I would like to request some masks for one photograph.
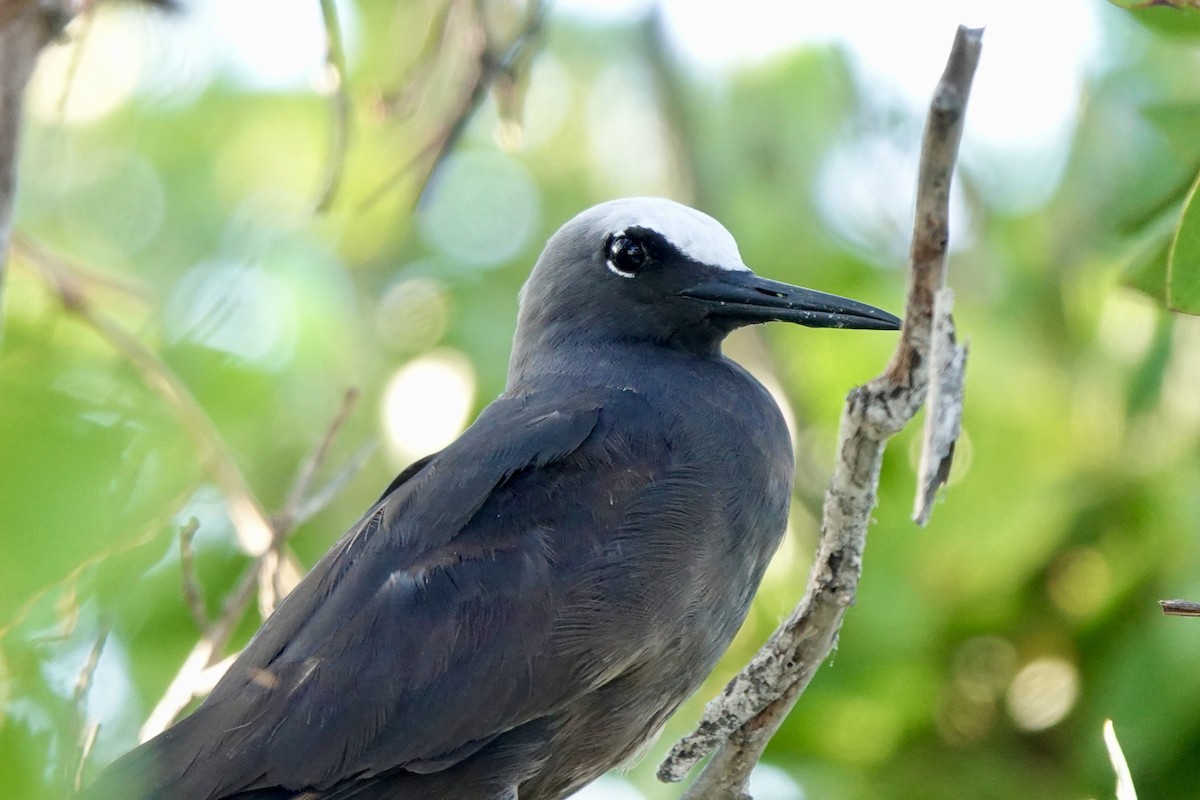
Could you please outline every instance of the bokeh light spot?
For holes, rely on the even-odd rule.
[[[428,242],[439,251],[460,263],[477,268],[493,267],[513,259],[527,246],[533,233],[540,226],[540,196],[538,188],[526,169],[512,158],[493,152],[471,151],[451,157],[442,167],[430,188],[429,201],[420,218],[422,232]]]
[[[893,706],[888,706],[866,697],[851,697],[838,704],[828,723],[827,736],[823,743],[830,755],[844,762],[866,765],[879,763],[891,756],[897,745],[901,731],[901,721],[897,715],[898,709]]]
[[[655,80],[648,72],[629,66],[604,70],[595,80],[588,101],[588,140],[598,192],[604,196],[673,195],[678,192],[671,179],[672,150],[668,145],[668,132],[651,89]]]
[[[1009,689],[1007,700],[1008,713],[1017,727],[1023,730],[1032,732],[1046,729],[1062,721],[1070,711],[1078,698],[1079,682],[1078,672],[1073,664],[1061,657],[1043,657],[1030,662],[1017,673]]]
[[[754,767],[749,780],[749,795],[757,800],[803,800],[807,796],[798,782],[784,770],[770,764],[760,762]]]
[[[475,388],[475,374],[467,357],[455,350],[441,349],[409,362],[395,372],[386,385],[382,402],[383,422],[388,446],[398,460],[407,463],[439,450],[451,443],[466,427],[474,400]]]
[[[1017,652],[1013,644],[1000,636],[978,636],[967,640],[956,651],[953,661],[953,680],[939,692],[934,722],[940,735],[947,743],[957,746],[967,745],[984,737],[991,728],[995,719],[997,702],[1009,685],[1016,668]]]
[[[233,262],[202,262],[184,275],[166,304],[164,323],[168,341],[190,341],[269,367],[279,367],[292,356],[298,331],[297,304],[291,288],[285,281],[261,268]]]
[[[991,728],[995,718],[996,703],[993,699],[974,696],[966,693],[961,685],[954,683],[943,688],[938,697],[935,718],[935,724],[939,734],[948,744],[959,746],[967,745],[982,739]]]
[[[419,353],[435,345],[442,337],[447,327],[451,301],[444,285],[431,278],[411,278],[397,281],[385,289],[376,307],[375,316],[375,327],[380,338],[396,351],[404,353]]]
[[[569,797],[569,800],[644,800],[645,796],[627,781],[614,775],[605,775]]]
[[[1096,549],[1088,547],[1079,547],[1062,554],[1052,566],[1047,579],[1047,591],[1052,601],[1067,614],[1076,617],[1085,617],[1097,611],[1107,598],[1111,583],[1112,573],[1106,558]]]

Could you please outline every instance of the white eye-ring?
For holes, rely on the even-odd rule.
[[[649,257],[645,243],[629,236],[622,230],[612,235],[608,240],[606,266],[613,273],[624,278],[633,278],[646,263]]]

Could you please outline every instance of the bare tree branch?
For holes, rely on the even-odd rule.
[[[677,743],[658,770],[659,779],[678,782],[704,757],[716,750],[715,756],[684,795],[685,800],[735,800],[745,797],[749,775],[771,737],[833,647],[846,610],[853,602],[860,577],[867,526],[874,506],[885,442],[911,420],[926,398],[931,380],[944,376],[952,382],[962,378],[932,363],[936,295],[944,287],[948,236],[949,190],[971,84],[980,52],[982,31],[960,27],[944,73],[934,95],[923,139],[904,326],[898,347],[883,374],[849,393],[840,423],[837,464],[824,503],[821,538],[805,594],[798,606],[743,671],[708,706],[697,730]],[[937,336],[953,337],[946,302]],[[955,394],[952,388],[936,390],[950,399]]]
[[[360,395],[358,388],[350,388],[345,394],[333,419],[315,448],[301,465],[282,508],[272,519],[273,536],[272,545],[265,554],[260,567],[259,584],[259,609],[264,618],[270,614],[278,604],[295,586],[305,572],[285,548],[286,540],[299,523],[300,513],[309,496],[313,480],[327,458],[334,441],[347,420]]]
[[[1200,603],[1184,600],[1163,600],[1160,604],[1165,615],[1179,616],[1200,617]]]
[[[89,326],[129,361],[147,386],[172,404],[183,426],[201,452],[206,470],[221,491],[242,548],[256,559],[227,598],[217,619],[202,625],[202,635],[145,724],[141,733],[145,739],[166,728],[211,679],[210,668],[217,663],[230,635],[257,594],[261,611],[265,617],[301,578],[303,570],[283,544],[312,504],[308,490],[357,396],[357,390],[348,391],[332,424],[301,468],[279,517],[268,519],[209,418],[176,375],[155,354],[94,306],[89,279],[81,279],[74,267],[22,238],[17,244],[23,257],[69,312]],[[198,622],[203,619],[193,598],[187,602]],[[184,567],[184,593],[188,596],[187,566]]]

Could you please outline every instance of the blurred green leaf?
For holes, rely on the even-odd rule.
[[[1184,208],[1171,247],[1169,258],[1167,292],[1169,306],[1174,310],[1200,315],[1200,174],[1185,199]]]
[[[1127,261],[1122,280],[1123,284],[1146,294],[1165,306],[1167,302],[1167,284],[1168,266],[1172,240],[1168,231],[1156,231],[1145,236],[1133,246],[1131,255]]]
[[[1129,11],[1137,21],[1153,31],[1174,36],[1200,36],[1200,7],[1195,0],[1109,0],[1116,5]]]

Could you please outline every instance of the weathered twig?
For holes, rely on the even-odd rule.
[[[316,476],[328,457],[333,444],[350,416],[361,395],[359,388],[352,387],[346,391],[334,416],[314,450],[301,463],[282,508],[273,518],[273,523],[276,530],[290,530],[296,523],[300,510],[312,492],[312,487]]]
[[[904,324],[900,342],[884,373],[848,395],[840,424],[837,462],[825,500],[820,544],[802,601],[745,669],[709,705],[696,731],[677,743],[658,770],[662,781],[679,781],[708,753],[717,753],[683,797],[687,800],[732,800],[745,797],[748,777],[770,738],[834,646],[846,608],[853,603],[860,575],[867,527],[875,501],[885,441],[906,426],[925,400],[931,380],[956,379],[954,371],[933,364],[934,336],[953,336],[947,302],[935,326],[935,298],[944,285],[948,236],[949,187],[960,140],[966,104],[980,50],[982,30],[959,28],[944,74],[936,89],[924,134]],[[938,397],[954,398],[952,386],[936,389]]]
[[[325,508],[363,467],[370,456],[375,452],[379,444],[378,440],[371,440],[362,446],[346,459],[341,468],[327,481],[308,495],[299,506],[295,514],[294,521],[295,526],[299,527]]]
[[[1165,600],[1160,602],[1164,615],[1179,616],[1200,617],[1200,603],[1184,600]]]
[[[932,343],[929,363],[930,377],[925,405],[926,409],[922,451],[918,467],[918,483],[913,515],[914,520],[923,527],[928,520],[938,489],[947,482],[956,443],[960,435],[967,347],[956,343],[951,313],[954,297],[952,289],[942,288],[935,293]]]

